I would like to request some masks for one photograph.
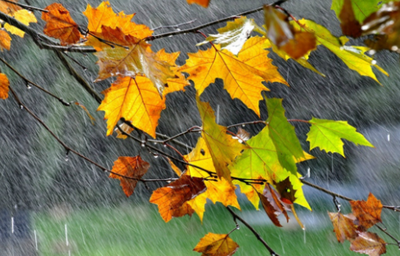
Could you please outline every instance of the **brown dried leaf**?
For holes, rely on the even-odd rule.
[[[193,250],[197,252],[201,252],[203,256],[228,256],[232,255],[236,252],[239,247],[239,245],[230,238],[228,234],[219,234],[209,233],[203,237]]]
[[[368,197],[367,201],[361,200],[363,201],[350,201],[351,206],[354,214],[357,219],[357,224],[367,229],[379,222],[382,222],[381,217],[381,212],[383,207],[381,202],[371,193],[370,193]]]
[[[63,45],[73,44],[78,42],[81,36],[78,26],[75,22],[71,17],[68,10],[59,3],[54,3],[44,8],[49,12],[43,12],[42,17],[43,20],[46,21],[46,25],[44,29],[44,33],[49,36],[59,39],[62,46]]]
[[[362,232],[360,233],[359,233],[356,239],[351,243],[350,250],[360,253],[366,254],[370,256],[378,256],[386,253],[386,244],[384,240],[380,238],[377,234],[368,232]]]
[[[296,199],[295,194],[297,190],[294,189],[292,183],[291,185],[290,179],[288,176],[287,178],[279,182],[274,184],[277,190],[281,197],[280,200],[285,203],[288,204],[293,204],[293,203]]]
[[[339,212],[328,212],[328,214],[332,222],[334,228],[334,232],[336,233],[337,240],[342,243],[347,239],[347,240],[351,241],[355,239],[357,235],[357,227],[354,223],[355,218],[354,215],[344,215]]]
[[[173,218],[176,213],[181,211],[181,207],[185,204],[184,203],[194,198],[206,190],[206,187],[202,178],[191,177],[187,175],[183,175],[177,180],[164,187],[158,189],[154,191],[150,199],[150,202],[158,205],[158,209],[161,216],[166,223]]]
[[[147,171],[150,166],[150,164],[142,160],[140,156],[134,157],[120,157],[115,161],[112,169],[112,173],[108,177],[120,180],[120,184],[123,190],[128,198],[133,192],[137,184],[138,180],[142,178],[142,177]],[[129,177],[133,179],[125,178]]]
[[[352,0],[344,0],[343,6],[339,16],[341,22],[341,26],[343,34],[343,35],[350,36],[354,38],[357,38],[361,36],[362,32],[361,28],[361,24],[359,22],[356,18],[354,13],[353,8],[351,1]]]

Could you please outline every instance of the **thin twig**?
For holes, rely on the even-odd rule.
[[[14,5],[19,6],[26,9],[34,11],[34,10],[42,12],[46,12],[46,13],[49,11],[41,8],[40,8],[32,6],[19,3],[8,0],[0,0],[1,1],[9,3]]]
[[[271,256],[279,256],[265,241],[255,229],[249,224],[239,216],[231,209],[228,207],[225,208],[230,212],[236,223],[236,220],[238,220],[243,223],[246,227],[250,229],[250,230],[262,244],[266,247],[269,252]]]
[[[165,25],[150,29],[154,31],[155,30],[157,30],[167,28],[179,28],[181,26],[187,25],[192,23],[196,21],[196,19],[195,19],[185,22],[173,25]]]
[[[69,106],[72,105],[61,98],[48,91],[42,87],[35,83],[30,80],[24,76],[13,67],[6,61],[2,58],[0,56],[0,61],[2,62],[10,69],[27,83],[31,84],[32,85],[42,91],[56,99],[64,105],[67,106]]]
[[[383,232],[397,243],[397,245],[399,248],[400,250],[400,240],[397,239],[392,235],[385,230],[387,229],[385,229],[380,226],[376,224],[375,226],[381,230]]]

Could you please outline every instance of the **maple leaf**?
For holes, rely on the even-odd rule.
[[[88,18],[88,26],[87,28],[89,32],[88,41],[84,44],[93,46],[98,52],[104,47],[109,47],[109,45],[101,42],[98,38],[107,40],[102,33],[103,33],[102,28],[104,26],[114,29],[119,28],[123,34],[132,36],[138,39],[143,39],[152,35],[153,31],[145,25],[141,24],[137,24],[131,21],[135,14],[126,15],[123,11],[117,14],[113,11],[108,1],[104,1],[96,8],[92,8],[92,6],[88,4],[86,10],[82,13]]]
[[[203,237],[193,250],[194,251],[202,253],[202,256],[228,256],[232,255],[236,252],[239,247],[239,245],[230,238],[228,234],[221,234],[209,233]]]
[[[158,209],[161,216],[166,223],[173,218],[175,213],[181,213],[181,207],[185,207],[184,203],[194,198],[205,191],[206,187],[204,183],[202,178],[191,177],[187,175],[183,175],[177,180],[171,183],[164,187],[158,189],[154,191],[150,199],[150,202],[158,205]]]
[[[278,198],[275,193],[269,185],[267,184],[265,187],[263,194],[259,193],[257,193],[259,197],[263,207],[265,211],[275,226],[282,227],[277,217],[281,214],[285,216],[287,221],[289,221],[289,216],[288,216],[286,207]]]
[[[354,214],[357,219],[357,224],[367,229],[371,227],[377,223],[382,222],[381,217],[381,212],[383,207],[381,201],[376,198],[371,192],[368,197],[367,201],[361,200],[363,201],[350,201],[350,204],[352,208],[352,210]]]
[[[291,57],[295,59],[302,57],[312,50],[316,48],[316,38],[314,33],[306,31],[297,30],[288,22],[287,15],[282,12],[278,10],[273,6],[269,5],[264,5],[264,10],[265,24],[267,31],[267,38],[280,49],[287,53]]]
[[[205,210],[206,198],[210,199],[213,203],[220,202],[225,206],[233,206],[240,210],[240,208],[235,191],[236,187],[229,182],[224,177],[215,181],[213,180],[203,180],[208,190],[188,202],[202,221]],[[200,137],[195,147],[189,154],[184,156],[185,161],[191,164],[205,169],[214,173],[216,172],[210,150],[208,148],[204,138]],[[189,165],[186,174],[195,177],[205,178],[210,177],[208,173],[199,169]],[[171,165],[173,169],[175,168]]]
[[[133,193],[138,181],[147,171],[150,166],[150,164],[142,159],[139,155],[135,157],[120,157],[116,160],[109,176],[111,178],[118,179],[120,180],[120,184],[126,196],[129,197]],[[125,177],[133,178],[129,179]]]
[[[278,159],[282,166],[294,174],[297,174],[297,169],[295,159],[300,159],[305,157],[299,141],[295,132],[294,128],[287,120],[285,116],[285,111],[282,105],[282,99],[273,98],[269,99],[265,97],[267,107],[268,115],[267,124],[270,128],[269,135],[275,146],[278,152]]]
[[[360,233],[359,233],[356,239],[351,242],[350,250],[360,253],[368,254],[370,256],[378,256],[386,253],[386,245],[385,241],[376,234],[375,233],[367,232],[362,232]]]
[[[364,20],[366,18],[371,14],[377,11],[381,8],[383,4],[391,2],[393,0],[367,0],[369,1],[361,0],[351,0],[352,9],[354,13],[355,19],[361,24]],[[345,2],[348,0],[332,0],[331,10],[334,10],[339,20],[341,20],[340,15],[342,11],[345,7],[344,6],[349,9],[349,4]]]
[[[187,0],[187,3],[190,4],[194,4],[194,3],[206,8],[208,7],[210,0]]]
[[[211,34],[207,37],[205,41],[197,44],[197,46],[205,44],[214,40],[214,44],[219,44],[221,47],[221,49],[226,49],[235,55],[239,53],[245,43],[253,30],[260,30],[260,29],[253,19],[249,19],[243,15],[242,17],[238,18],[233,21],[229,21],[226,26],[218,29],[217,30],[219,34]]]
[[[186,60],[186,64],[178,70],[189,74],[188,79],[192,80],[199,95],[201,95],[206,88],[218,78],[223,79],[224,83],[224,87],[228,92],[232,99],[237,98],[243,102],[246,106],[254,111],[260,117],[259,102],[262,99],[261,92],[268,89],[262,84],[263,81],[272,82],[279,82],[287,85],[287,83],[278,72],[276,67],[272,65],[272,60],[267,57],[268,51],[264,50],[264,45],[265,39],[260,37],[252,37],[246,41],[237,57],[227,50],[220,50],[221,46],[217,45],[205,51],[200,51],[196,53],[189,53],[189,59]]]
[[[275,183],[274,182],[275,187],[280,195],[281,196],[280,200],[287,204],[292,204],[294,203],[296,199],[295,195],[297,191],[293,188],[293,184],[292,186],[290,179],[290,176],[287,177],[287,178],[279,182]]]
[[[12,40],[10,36],[5,30],[1,29],[0,30],[0,50],[3,51],[3,49],[10,50],[11,43],[11,39]]]
[[[10,3],[2,1],[0,1],[0,12],[2,12],[6,14],[11,16],[17,11],[23,9],[20,6]],[[16,3],[19,1],[17,0],[9,0],[12,2]]]
[[[230,182],[231,180],[230,170],[228,169],[228,165],[238,156],[245,147],[240,143],[234,139],[230,136],[226,134],[226,127],[216,124],[215,119],[214,112],[209,104],[205,102],[200,101],[198,94],[196,98],[197,105],[200,115],[202,122],[202,130],[201,135],[204,140],[208,150],[211,156],[214,167],[219,178],[223,177]]]
[[[370,147],[374,147],[363,135],[357,132],[355,128],[347,123],[347,121],[338,121],[322,119],[318,119],[313,117],[310,121],[311,126],[308,134],[307,135],[307,139],[310,143],[310,150],[317,147],[327,152],[338,153],[345,157],[343,149],[344,142],[343,144],[342,138],[354,143],[357,145],[361,145]]]
[[[388,76],[387,72],[375,63],[372,58],[364,54],[369,48],[365,47],[349,46],[342,45],[341,40],[330,33],[328,29],[312,21],[303,19],[298,22],[302,25],[295,23],[292,24],[298,29],[303,29],[314,32],[317,39],[318,45],[322,45],[331,51],[338,57],[351,69],[356,71],[361,75],[370,77],[380,84],[372,70],[372,66],[376,67],[379,71]]]
[[[117,44],[119,46],[113,47],[105,47],[102,51],[94,53],[98,57],[99,75],[95,82],[115,76],[129,76],[133,77],[137,75],[144,75],[149,78],[157,89],[161,96],[165,86],[170,78],[176,78],[178,75],[174,64],[173,64],[160,58],[161,53],[157,54],[151,51],[149,44],[130,35],[125,35],[119,27],[115,29],[110,27],[102,26],[102,34],[107,41]]]
[[[357,235],[357,227],[354,223],[355,219],[355,215],[345,215],[339,212],[328,212],[328,214],[332,222],[334,229],[335,234],[336,232],[337,241],[343,243],[346,239],[350,241],[351,241],[355,239]]]
[[[29,23],[35,23],[38,21],[37,20],[33,13],[30,11],[23,9],[24,10],[19,10],[15,12],[14,12],[12,16],[17,20],[26,25],[29,25]],[[7,23],[5,23],[4,26],[5,29],[11,33],[17,35],[21,37],[21,38],[24,37],[25,32]]]
[[[343,35],[350,36],[355,38],[360,37],[362,33],[361,26],[360,22],[357,20],[353,10],[352,1],[350,0],[344,0],[343,6],[340,12],[339,18],[341,22],[341,27],[343,34]]]
[[[6,75],[2,73],[0,73],[0,98],[3,99],[7,99],[8,97],[9,85],[9,81]],[[1,33],[0,34],[1,37]],[[0,31],[1,32],[1,29]]]
[[[49,36],[59,39],[62,46],[63,45],[73,44],[78,42],[81,36],[78,25],[75,22],[71,17],[68,10],[65,7],[58,3],[54,3],[44,8],[49,12],[42,12],[42,20],[46,21],[46,25],[44,29],[44,33]]]

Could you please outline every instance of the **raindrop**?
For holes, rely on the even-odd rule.
[[[65,157],[65,161],[68,162],[69,160],[69,158],[67,154]]]
[[[397,47],[399,46],[393,45],[391,48],[392,51],[398,51],[399,48]]]
[[[220,105],[217,105],[216,118],[216,123],[218,124],[219,123],[219,119]]]
[[[28,82],[26,86],[27,89],[31,89],[32,87]]]
[[[371,63],[372,65],[376,65],[377,63],[377,61],[376,60],[372,60]]]
[[[146,146],[145,143],[142,142],[141,145],[141,147],[145,147]]]
[[[167,146],[168,145],[164,143],[163,145],[166,149]]]
[[[171,35],[167,37],[169,37],[169,38],[173,36]]]
[[[239,139],[238,140],[239,143],[243,143],[243,140]]]
[[[244,124],[242,124],[243,129],[246,125]]]
[[[363,25],[363,26],[360,28],[364,31],[369,29],[369,25]]]
[[[283,254],[285,254],[284,245],[282,242],[281,236],[279,234],[279,238],[281,245]]]
[[[160,156],[158,154],[154,154],[154,158],[156,159]]]
[[[343,48],[341,45],[340,50],[344,50],[344,46]]]
[[[303,239],[305,245],[306,243],[306,231],[305,224],[302,229],[303,229],[303,235],[304,233]]]
[[[11,217],[11,232],[13,235],[14,231],[14,217]]]
[[[311,175],[310,171],[310,167],[308,167],[307,172],[307,176],[309,179]]]
[[[371,50],[368,51],[369,56],[370,55],[374,55],[376,52],[376,51],[371,49]]]
[[[24,107],[23,105],[20,105],[20,108],[21,110],[25,108]]]
[[[65,224],[65,232],[66,246],[69,246],[68,235],[68,231],[67,224]]]
[[[83,71],[87,71],[87,68],[85,67],[83,67]]]
[[[387,134],[387,141],[390,142],[390,134]]]
[[[34,235],[35,245],[36,251],[38,251],[38,246],[37,237],[37,233],[35,229],[34,231]]]
[[[177,31],[181,31],[181,29],[179,28],[176,29]]]

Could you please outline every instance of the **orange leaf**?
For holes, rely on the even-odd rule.
[[[6,31],[2,29],[0,29],[0,50],[3,51],[3,49],[10,50],[11,42],[12,39]]]
[[[122,30],[118,27],[114,29],[110,27],[102,26],[102,33],[105,39],[109,42],[116,44],[116,47],[106,47],[101,51],[94,54],[98,57],[99,75],[96,81],[100,81],[115,76],[129,76],[133,77],[137,75],[144,75],[150,79],[161,95],[164,89],[165,84],[167,84],[169,79],[177,77],[175,65],[176,64],[166,61],[161,57],[162,53],[153,53],[149,44],[130,35],[124,34]]]
[[[117,26],[122,32],[123,34],[130,35],[136,38],[141,39],[148,37],[152,35],[153,31],[145,25],[137,24],[131,21],[135,14],[126,15],[123,11],[117,14],[112,10],[109,2],[105,1],[100,4],[97,8],[92,8],[89,4],[83,13],[88,19],[88,27],[89,33],[94,35],[99,38],[105,39],[102,33],[102,26],[106,26],[116,30]],[[87,44],[93,46],[96,50],[100,51],[104,47],[108,47],[106,44],[102,43],[97,39],[89,34]]]
[[[316,48],[316,38],[314,33],[310,32],[296,31],[293,27],[288,21],[287,15],[270,5],[264,5],[264,11],[265,23],[267,31],[267,35],[268,39],[280,49],[286,52],[291,58],[297,59],[306,55],[310,51]]]
[[[213,165],[219,178],[224,177],[227,181],[231,182],[230,171],[228,168],[228,166],[241,152],[246,147],[230,136],[226,134],[227,129],[223,126],[216,124],[215,121],[214,112],[209,104],[205,102],[200,101],[199,96],[196,96],[197,105],[199,110],[201,119],[203,124],[202,129],[202,137],[204,140],[207,148],[212,159]]]
[[[185,202],[182,206],[178,208],[173,210],[172,213],[172,217],[181,217],[186,215],[193,216],[191,215],[195,212],[194,210],[188,202]]]
[[[44,29],[44,33],[49,36],[56,38],[60,40],[61,45],[73,44],[79,41],[81,35],[78,26],[75,22],[71,17],[68,10],[59,3],[54,3],[44,8],[49,12],[43,12],[42,17],[43,20],[46,21],[46,25]]]
[[[116,160],[109,176],[111,178],[118,179],[120,180],[120,184],[123,190],[128,198],[133,192],[137,184],[138,180],[142,178],[142,177],[147,171],[150,166],[150,164],[142,160],[140,156],[134,157],[120,157]],[[133,179],[125,178],[129,177]]]
[[[203,7],[207,8],[209,4],[210,0],[187,0],[188,4],[192,4],[195,3]]]
[[[232,255],[236,252],[239,247],[239,245],[230,238],[228,234],[219,234],[209,233],[203,237],[193,250],[197,252],[201,252],[203,256],[228,256]]]
[[[161,98],[149,79],[146,77],[137,75],[136,78],[126,77],[118,77],[111,87],[103,92],[105,96],[101,104],[98,108],[97,111],[105,111],[105,119],[108,119],[107,124],[107,136],[112,134],[115,127],[120,118],[124,118],[126,121],[130,121],[133,126],[149,134],[154,138],[156,137],[156,129],[161,112],[165,107],[165,97]]]
[[[12,16],[14,13],[15,12],[22,9],[21,7],[11,3],[3,2],[5,1],[0,1],[0,12],[2,12],[8,15]],[[18,2],[18,0],[9,0],[12,2]]]
[[[189,59],[186,60],[186,64],[179,69],[179,71],[188,73],[189,77],[194,83],[199,95],[201,95],[206,88],[218,78],[223,79],[224,83],[224,87],[228,92],[232,99],[237,98],[243,102],[246,106],[254,111],[260,117],[259,102],[262,99],[261,92],[268,89],[261,83],[264,81],[288,84],[278,72],[276,67],[272,64],[272,60],[267,57],[268,51],[264,49],[265,39],[260,37],[253,37],[248,39],[237,56],[233,55],[229,50],[220,50],[220,46],[216,45],[208,50],[195,53],[189,53]]]
[[[202,178],[191,177],[187,175],[183,175],[182,177],[164,187],[158,189],[154,191],[150,199],[150,202],[158,205],[158,209],[161,216],[165,222],[167,222],[172,219],[177,212],[181,212],[180,208],[184,205],[184,203],[194,198],[206,190],[206,187],[204,183]]]
[[[377,234],[368,232],[362,232],[360,233],[359,233],[356,239],[351,243],[350,250],[360,253],[368,254],[370,256],[378,256],[386,253],[386,244],[384,240],[380,238]]]
[[[0,98],[3,99],[7,99],[8,97],[9,85],[9,81],[6,75],[2,73],[0,73]],[[0,31],[1,32],[1,29]],[[1,37],[1,34],[0,35]]]
[[[357,225],[362,226],[366,229],[367,229],[379,222],[382,222],[381,217],[381,212],[383,207],[381,201],[376,198],[371,192],[368,197],[367,201],[361,200],[363,201],[350,201],[351,206],[354,214],[357,219]]]
[[[347,240],[351,241],[355,239],[357,235],[357,227],[354,223],[355,219],[355,215],[344,215],[339,212],[335,213],[331,212],[327,212],[332,222],[334,228],[334,232],[336,233],[337,240],[342,243],[347,239]]]

